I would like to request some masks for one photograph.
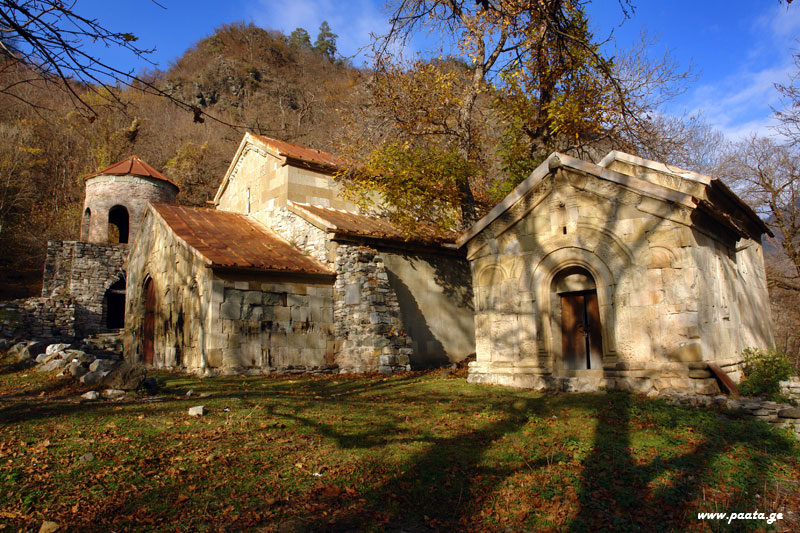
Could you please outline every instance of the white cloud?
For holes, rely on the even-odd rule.
[[[774,133],[768,126],[774,125],[771,108],[780,108],[780,100],[774,84],[785,82],[790,64],[785,64],[777,67],[765,68],[761,70],[738,72],[714,83],[702,85],[692,92],[690,99],[686,103],[690,115],[701,115],[733,140],[739,139],[752,133],[770,135]]]
[[[800,11],[794,6],[776,4],[764,15],[755,19],[754,24],[754,29],[758,32],[766,31],[768,37],[780,44],[784,44],[788,41],[791,43],[795,42],[800,28]]]

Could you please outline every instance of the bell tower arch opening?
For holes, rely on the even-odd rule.
[[[114,244],[119,244],[128,243],[129,233],[129,214],[127,209],[121,205],[114,205],[109,211],[108,217],[109,227],[109,243]]]

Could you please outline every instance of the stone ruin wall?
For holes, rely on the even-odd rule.
[[[115,245],[93,244],[75,241],[49,241],[47,249],[43,277],[43,289],[40,297],[6,303],[5,307],[8,323],[3,326],[3,335],[9,338],[29,338],[47,340],[73,340],[83,338],[90,334],[110,332],[106,326],[107,310],[104,302],[107,289],[125,275],[121,269],[127,253],[127,245]]]

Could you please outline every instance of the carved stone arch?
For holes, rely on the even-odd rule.
[[[678,260],[674,252],[668,248],[658,245],[649,247],[646,263],[648,269],[675,268],[679,267]]]
[[[500,265],[492,264],[481,268],[476,277],[478,287],[490,286],[499,282],[502,282],[506,280],[508,276],[504,268]]]
[[[554,302],[553,280],[566,269],[575,268],[583,269],[591,275],[596,287],[602,330],[603,355],[616,356],[616,331],[617,321],[615,301],[615,289],[621,277],[614,272],[623,272],[632,265],[632,254],[626,253],[613,243],[601,238],[595,247],[604,250],[601,254],[580,245],[577,237],[572,246],[563,246],[563,240],[559,240],[561,246],[546,241],[542,243],[544,255],[539,260],[527,265],[521,278],[520,291],[529,291],[533,298],[532,306],[538,319],[536,324],[542,355],[560,355],[560,346],[555,346],[553,329],[560,321],[560,316],[555,316],[557,306]]]
[[[475,295],[476,310],[477,312],[493,310],[496,302],[500,301],[503,297],[503,292],[505,283],[508,278],[508,274],[503,266],[495,264],[491,264],[481,269],[476,277],[476,285],[473,290]]]

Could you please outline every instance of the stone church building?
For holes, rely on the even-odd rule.
[[[339,167],[334,155],[246,133],[216,194],[213,209],[186,207],[156,202],[149,205],[128,256],[125,331],[126,358],[157,367],[180,368],[205,373],[267,373],[277,371],[398,371],[459,361],[474,353],[474,325],[469,267],[455,243],[456,235],[432,231],[408,234],[383,219],[359,214],[355,205],[343,199],[332,177]]]
[[[555,153],[505,199],[458,239],[471,265],[474,292],[477,360],[470,364],[469,381],[542,389],[595,390],[600,386],[626,388],[645,393],[667,389],[712,393],[718,390],[709,363],[739,379],[743,348],[772,346],[770,311],[760,237],[771,232],[755,213],[718,180],[619,152],[611,152],[598,165]]]
[[[554,390],[594,390],[602,386],[649,392],[671,389],[711,394],[718,390],[712,371],[740,378],[742,349],[772,345],[761,237],[770,229],[719,180],[615,151],[597,165],[555,153],[472,228],[459,235],[421,226],[412,234],[379,217],[362,212],[342,195],[333,177],[340,164],[332,154],[246,133],[208,209],[175,205],[177,185],[135,156],[88,177],[81,242],[51,242],[46,265],[41,315],[61,333],[76,337],[123,327],[124,357],[153,367],[178,369],[210,375],[230,373],[399,371],[458,362],[476,354],[469,368],[469,381]]]

